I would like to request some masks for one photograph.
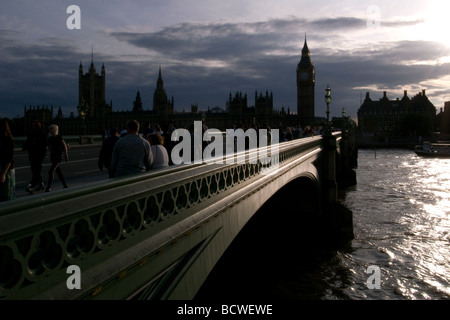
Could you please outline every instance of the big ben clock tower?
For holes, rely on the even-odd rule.
[[[305,40],[304,45],[302,51],[302,56],[300,61],[297,67],[297,109],[299,120],[299,124],[303,127],[311,124],[314,119],[315,113],[315,101],[314,97],[315,87],[315,69],[312,63],[310,56],[310,52],[307,43],[305,34]]]

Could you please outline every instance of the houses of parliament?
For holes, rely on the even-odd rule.
[[[79,115],[72,114],[68,117],[64,117],[61,107],[57,110],[44,106],[24,107],[24,125],[25,131],[29,130],[34,119],[40,120],[45,126],[53,123],[59,125],[64,135],[98,135],[113,127],[124,128],[127,120],[134,119],[141,123],[141,128],[145,123],[158,124],[163,128],[171,121],[178,128],[187,128],[195,121],[204,120],[209,127],[223,130],[237,126],[269,126],[274,129],[286,126],[310,125],[314,120],[314,108],[315,70],[305,36],[305,40],[301,55],[301,59],[297,66],[297,109],[294,113],[289,109],[274,110],[274,99],[273,92],[254,92],[254,104],[250,105],[250,97],[239,91],[234,94],[230,92],[226,100],[226,109],[216,107],[205,111],[199,111],[198,105],[192,105],[188,112],[175,111],[175,101],[173,96],[169,98],[164,87],[162,72],[160,68],[153,95],[153,110],[144,110],[139,90],[132,105],[132,110],[126,111],[113,111],[112,101],[107,103],[105,94],[106,88],[106,66],[102,65],[100,73],[95,68],[93,54],[90,66],[85,74],[81,61],[78,69],[79,82],[77,111]]]

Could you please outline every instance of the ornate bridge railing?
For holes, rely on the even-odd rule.
[[[313,137],[280,144],[278,154],[269,154],[255,163],[182,165],[138,175],[114,179],[85,186],[0,204],[0,299],[94,299],[98,294],[137,269],[146,267],[155,256],[206,221],[209,217],[195,217],[199,210],[211,206],[243,187],[263,177],[274,166],[283,166],[301,155],[321,148],[322,137]],[[125,299],[144,284],[168,271],[171,267],[166,265],[159,270],[154,267],[148,271],[149,279],[139,279],[144,283],[132,285],[115,298]],[[82,271],[82,290],[68,290],[66,282],[69,276],[66,268],[76,264]],[[245,152],[248,157],[258,149]],[[189,218],[190,224],[181,224]]]

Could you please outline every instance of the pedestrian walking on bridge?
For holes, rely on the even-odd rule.
[[[55,171],[64,188],[68,188],[63,174],[61,170],[60,165],[62,161],[62,157],[64,156],[66,162],[69,161],[67,144],[65,142],[63,138],[59,133],[59,127],[53,124],[49,126],[50,135],[48,139],[48,145],[50,152],[51,167],[49,169],[47,185],[45,192],[51,191],[51,188],[54,178]]]
[[[41,173],[42,169],[42,165],[46,155],[47,149],[47,135],[42,130],[40,121],[34,120],[32,125],[31,132],[28,134],[27,139],[23,144],[22,149],[27,151],[30,164],[32,177],[30,182],[26,189],[27,192],[32,193],[35,191],[40,191],[44,190],[44,186],[43,179]]]

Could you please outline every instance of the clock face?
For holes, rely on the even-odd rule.
[[[306,72],[301,72],[300,75],[300,79],[303,80],[307,80],[308,78],[308,73]]]

